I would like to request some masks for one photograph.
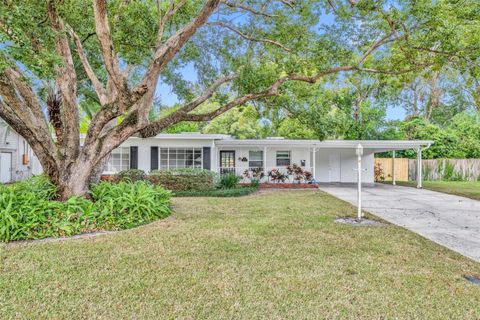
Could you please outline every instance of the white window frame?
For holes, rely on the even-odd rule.
[[[116,173],[121,171],[130,169],[130,147],[119,147],[111,151],[108,159],[105,173]],[[114,154],[119,154],[120,156],[120,165],[114,165]],[[129,155],[125,158],[124,155]]]
[[[264,151],[262,150],[249,150],[249,157],[248,162],[249,168],[264,168]],[[252,152],[259,153],[261,154],[260,159],[260,160],[252,160],[252,156],[251,154]],[[259,165],[255,165],[254,167],[251,163],[253,161],[253,162],[262,163]]]
[[[159,146],[159,150],[158,165],[159,170],[179,169],[184,168],[190,168],[203,169],[203,147],[165,147]],[[186,161],[187,150],[191,150],[193,157],[191,166],[183,165],[185,166],[179,166],[178,163],[179,160],[183,160]],[[178,156],[178,150],[185,150],[184,155],[185,155],[185,159],[180,159],[176,156],[175,159],[170,159],[171,154],[174,149]],[[200,157],[200,164],[198,165],[195,164],[195,151],[199,151]],[[162,158],[162,150],[167,150],[166,154],[168,158]],[[171,160],[177,162],[172,167]],[[166,161],[166,165],[162,164],[162,160]]]
[[[283,167],[291,165],[291,151],[289,150],[277,150],[276,153],[276,166],[279,167]],[[280,165],[278,164],[279,160],[288,160],[288,164],[282,164]],[[284,156],[279,157],[279,153],[288,153],[288,157]]]

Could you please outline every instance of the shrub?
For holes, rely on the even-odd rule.
[[[221,189],[230,189],[237,188],[239,183],[241,179],[240,177],[233,173],[222,174],[219,181],[218,186]]]
[[[313,177],[312,173],[303,169],[302,167],[297,165],[298,164],[294,164],[287,166],[287,174],[288,176],[292,176],[294,181],[297,181],[298,183],[303,182],[309,182]],[[275,174],[278,176],[278,173]]]
[[[376,163],[374,167],[374,181],[378,182],[381,181],[385,181],[384,171],[380,163]]]
[[[272,181],[280,183],[281,181],[281,183],[285,182],[288,178],[289,177],[285,174],[284,174],[279,170],[275,168],[268,172],[268,176]]]
[[[304,171],[304,179],[308,182],[309,182],[313,179],[313,175],[312,173],[308,171]]]
[[[180,197],[235,197],[244,196],[252,193],[258,190],[258,187],[252,186],[248,186],[246,187],[242,187],[231,189],[220,189],[204,191],[177,191],[173,193],[173,196]]]
[[[192,190],[201,191],[214,189],[215,173],[209,170],[199,169],[190,169],[186,168],[184,169],[180,169],[156,171],[152,171],[147,178],[149,181],[156,185],[161,185],[169,190]]]
[[[116,182],[133,182],[142,181],[146,179],[146,175],[144,171],[143,170],[135,169],[130,169],[128,170],[124,170],[119,172],[115,175],[114,180]]]
[[[258,188],[260,184],[260,180],[257,178],[252,178],[250,184],[251,187]]]
[[[263,168],[259,168],[259,167],[257,168],[247,169],[243,172],[242,176],[247,179],[254,179],[261,180],[265,175],[263,171]]]
[[[14,189],[18,194],[32,192],[36,194],[39,198],[50,199],[55,199],[57,189],[55,185],[51,183],[47,177],[43,175],[35,176],[23,181],[14,184],[7,187]]]
[[[156,186],[144,181],[139,181],[134,183],[122,182],[115,184],[104,182],[92,186],[91,191],[92,198],[94,199],[94,210],[102,217],[103,225],[110,229],[127,228],[146,223],[158,219],[166,217],[170,214],[169,201],[170,192],[160,186]]]
[[[6,241],[32,239],[63,236],[108,229],[123,229],[142,224],[167,216],[170,212],[169,203],[169,192],[158,186],[152,186],[146,182],[127,183],[123,182],[116,184],[105,182],[92,186],[92,192],[93,202],[84,198],[73,197],[64,202],[54,201],[56,188],[44,177],[35,177],[22,182],[7,186],[0,186],[0,241]]]
[[[65,202],[54,201],[56,188],[44,177],[35,177],[13,185],[0,187],[0,240],[5,241],[27,239],[35,239],[53,236],[59,236],[82,232],[84,217],[90,215],[93,203],[86,199],[74,197]]]

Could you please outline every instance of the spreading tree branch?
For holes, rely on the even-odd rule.
[[[288,52],[292,51],[291,50],[279,42],[272,40],[268,39],[258,38],[251,36],[247,35],[238,29],[232,26],[220,21],[209,22],[208,25],[217,26],[219,26],[230,30],[237,34],[241,37],[249,41],[266,43],[274,45]]]
[[[157,81],[160,73],[179,51],[195,33],[197,29],[206,23],[209,17],[213,14],[220,4],[220,0],[208,0],[193,20],[176,32],[157,48],[152,61],[148,67],[143,79],[140,84],[133,89],[131,102],[137,102]]]
[[[199,96],[185,105],[168,116],[164,118],[159,119],[150,123],[140,131],[141,136],[146,137],[153,136],[155,135],[169,125],[180,122],[187,114],[202,104],[214,95],[217,89],[222,85],[226,83],[230,82],[238,77],[238,76],[234,74],[232,75],[226,76],[218,79]]]
[[[102,84],[99,80],[92,68],[84,51],[82,43],[78,35],[74,32],[72,28],[69,28],[69,33],[75,45],[77,53],[83,66],[85,71],[93,86],[98,97],[100,104],[104,105],[108,103],[110,97],[107,96],[107,92]]]
[[[281,0],[280,2],[289,7],[292,9],[296,8],[295,7],[295,0]]]
[[[94,0],[93,4],[95,23],[95,28],[106,70],[109,76],[109,80],[113,82],[122,97],[128,93],[128,85],[123,73],[121,72],[114,48],[109,25],[106,4],[106,0]]]
[[[372,54],[383,45],[396,39],[391,39],[393,32],[390,32],[373,43],[360,57],[355,65],[349,65],[330,68],[319,72],[313,76],[309,76],[294,74],[284,76],[278,79],[268,88],[260,92],[247,94],[236,98],[212,112],[200,114],[191,112],[211,97],[219,86],[224,83],[224,79],[220,79],[216,82],[198,98],[167,116],[159,119],[148,124],[139,131],[142,137],[152,137],[171,125],[184,121],[209,121],[229,110],[233,108],[244,104],[250,101],[260,100],[265,98],[277,96],[281,94],[280,88],[284,83],[292,81],[299,81],[313,84],[328,75],[348,71],[356,71],[373,73],[394,74],[401,74],[410,72],[416,70],[416,67],[399,70],[386,70],[360,67],[366,58]]]
[[[372,44],[365,52],[361,57],[358,63],[360,66],[365,60],[365,59],[371,55],[373,51],[377,50],[379,47],[388,42],[394,41],[396,39],[389,39],[396,33],[392,31],[379,39]]]
[[[158,3],[158,23],[159,25],[157,35],[157,45],[158,47],[161,43],[161,42],[163,35],[166,22],[173,16],[186,4],[186,0],[183,0],[179,2],[176,6],[173,0],[171,0],[169,6],[166,11],[164,15],[161,14],[161,5],[160,7],[161,2],[159,0]]]
[[[29,144],[41,161],[43,166],[50,168],[57,168],[59,163],[56,158],[57,148],[54,143],[40,105],[37,100],[35,94],[31,88],[24,83],[21,71],[15,68],[6,68],[0,75],[0,116],[23,137],[27,140]]]
[[[262,16],[266,17],[271,18],[275,17],[276,15],[266,13],[264,10],[257,10],[254,8],[243,4],[230,2],[230,1],[223,0],[222,2],[227,6],[231,8],[237,8],[251,13],[255,15]]]
[[[230,102],[212,112],[201,114],[194,114],[190,113],[184,116],[183,121],[208,121],[229,110],[237,106],[243,105],[247,102],[280,95],[281,93],[280,88],[284,83],[292,81],[298,81],[314,84],[320,79],[327,75],[341,72],[354,70],[355,66],[342,66],[340,67],[335,67],[318,72],[315,76],[309,76],[293,74],[279,78],[267,89],[257,93],[252,93],[236,98]]]
[[[73,60],[68,40],[66,34],[66,30],[64,22],[58,16],[54,1],[48,1],[48,16],[52,27],[57,33],[55,41],[55,47],[56,51],[62,60],[62,64],[56,66],[56,82],[62,98],[62,104],[61,113],[64,124],[63,126],[64,134],[62,141],[63,142],[62,151],[66,166],[68,166],[77,157],[80,148],[79,127],[79,113],[77,101],[77,77]]]
[[[341,66],[322,71],[313,76],[295,75],[296,74],[282,77],[277,80],[267,89],[257,93],[252,93],[236,98],[230,102],[211,112],[202,114],[190,113],[213,95],[219,86],[236,78],[234,75],[217,80],[214,84],[207,89],[202,95],[185,106],[179,109],[167,116],[150,123],[139,131],[142,137],[152,137],[171,125],[184,121],[206,121],[211,120],[221,114],[233,108],[244,104],[251,101],[280,95],[280,88],[285,82],[292,81],[300,81],[310,83],[315,83],[321,78],[329,74],[345,71],[354,70],[353,66]]]

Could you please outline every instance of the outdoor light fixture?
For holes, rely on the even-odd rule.
[[[360,157],[363,156],[363,146],[359,143],[356,148],[356,155]]]

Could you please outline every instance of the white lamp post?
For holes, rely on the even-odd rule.
[[[362,177],[362,164],[363,146],[359,143],[356,148],[357,162],[357,174],[358,180],[357,178],[358,183],[357,190],[357,216],[358,220],[362,220],[362,205],[361,201],[362,201],[361,197]]]

